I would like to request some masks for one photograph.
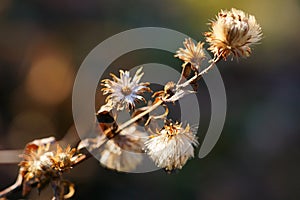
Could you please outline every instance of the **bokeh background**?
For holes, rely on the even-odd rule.
[[[299,124],[300,112],[300,78],[299,54],[300,42],[299,38],[300,0],[255,0],[249,1],[215,0],[204,1],[194,0],[111,1],[49,0],[0,0],[0,150],[22,149],[26,143],[34,139],[51,136],[73,142],[78,139],[73,123],[71,104],[72,87],[77,71],[85,57],[93,48],[108,37],[125,30],[138,27],[152,26],[170,28],[184,33],[198,40],[203,40],[202,33],[208,30],[207,24],[220,9],[238,8],[255,15],[263,30],[264,36],[261,44],[254,47],[252,58],[223,62],[218,65],[222,75],[226,89],[228,102],[227,118],[222,135],[212,152],[203,159],[193,159],[178,173],[168,175],[162,170],[144,174],[133,174],[119,173],[105,169],[94,159],[90,159],[65,176],[76,184],[76,193],[73,199],[162,199],[247,200],[258,199],[267,200],[300,199],[300,128]],[[151,51],[151,55],[144,52],[123,56],[122,60],[125,67],[148,62],[156,62],[180,66],[180,62],[173,61],[172,55],[161,56],[163,52]],[[199,136],[201,140],[209,122],[210,110],[209,98],[203,81],[200,88],[203,98],[200,102],[201,118]],[[1,163],[0,168],[0,190],[13,183],[16,177],[18,168],[16,163]],[[39,198],[35,190],[30,199],[50,199],[47,189]]]

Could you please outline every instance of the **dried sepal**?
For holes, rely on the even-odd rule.
[[[118,128],[118,126],[116,120],[116,114],[113,114],[113,106],[111,102],[111,101],[106,104],[102,106],[101,107],[97,113],[96,115],[97,119],[100,129],[107,138],[109,139],[114,137]]]

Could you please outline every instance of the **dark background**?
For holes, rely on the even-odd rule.
[[[162,170],[144,174],[126,174],[107,170],[100,166],[96,159],[91,159],[75,168],[66,177],[76,184],[76,193],[73,199],[164,199],[245,200],[260,199],[265,200],[300,199],[300,133],[299,119],[300,115],[299,68],[300,29],[299,25],[300,13],[300,2],[295,0],[268,0],[236,1],[220,0],[198,1],[194,0],[132,1],[26,0],[28,1],[0,0],[0,146],[0,150],[22,149],[26,143],[34,139],[53,135],[59,139],[67,134],[70,141],[77,141],[72,117],[71,100],[72,87],[76,73],[86,55],[97,45],[107,38],[122,31],[138,27],[150,26],[170,28],[184,33],[198,40],[203,40],[202,33],[208,30],[206,23],[215,16],[220,9],[238,8],[255,15],[263,30],[264,36],[262,44],[255,46],[253,55],[248,59],[242,59],[238,62],[229,60],[218,65],[222,75],[227,92],[228,108],[225,126],[221,137],[212,152],[203,159],[194,158],[178,173],[168,175]],[[17,164],[0,164],[0,190],[14,182],[18,169]],[[201,104],[201,125],[199,134],[201,138],[208,125],[210,112],[206,89],[202,81],[203,97]],[[145,53],[136,52],[140,57],[130,56],[123,58],[127,68],[131,63],[158,62],[167,63],[172,61],[160,59],[158,52],[151,52],[159,57],[150,59]],[[50,199],[47,189],[39,198],[35,190],[30,199]]]

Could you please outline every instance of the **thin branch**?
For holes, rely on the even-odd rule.
[[[5,197],[12,192],[22,185],[23,177],[21,174],[19,174],[15,183],[7,188],[0,192],[0,198]]]
[[[155,103],[148,109],[132,118],[119,126],[117,131],[115,132],[118,133],[141,118],[147,114],[151,112],[161,105],[164,101],[160,99]],[[194,81],[195,81],[210,70],[211,70],[214,65],[219,61],[219,57],[216,59],[212,60],[212,63],[206,68],[199,73],[195,74],[192,78],[181,84],[177,85],[177,89],[183,88],[188,86],[188,85]],[[180,82],[181,81],[183,77],[182,77],[184,72],[182,72],[181,76],[178,82]],[[185,68],[182,70],[185,71]]]
[[[157,101],[146,110],[137,115],[124,123],[119,126],[117,131],[115,132],[118,133],[124,129],[125,128],[132,124],[147,114],[151,112],[161,105],[164,102],[160,99]]]
[[[208,72],[208,71],[212,69],[212,67],[220,60],[218,59],[214,59],[216,60],[212,60],[211,64],[206,68],[199,73],[197,73],[191,78],[185,82],[181,84],[177,85],[177,87],[175,88],[179,89],[187,87],[188,85],[197,80],[202,76]]]

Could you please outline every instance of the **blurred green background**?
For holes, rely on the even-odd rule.
[[[212,152],[203,159],[193,158],[178,174],[166,175],[162,170],[144,174],[125,174],[107,170],[100,166],[95,159],[91,159],[75,168],[66,177],[76,184],[76,193],[73,199],[164,199],[247,200],[260,199],[265,200],[300,199],[300,128],[299,124],[300,110],[299,102],[300,70],[299,61],[300,37],[300,0],[257,0],[247,1],[211,0],[205,1],[195,0],[109,1],[51,0],[0,0],[0,146],[0,150],[22,149],[26,143],[34,139],[53,135],[59,139],[67,135],[72,142],[77,140],[73,123],[71,104],[72,87],[77,70],[85,57],[94,47],[107,38],[122,31],[138,27],[152,26],[170,28],[184,33],[198,40],[203,40],[202,33],[208,30],[207,23],[222,9],[238,8],[254,15],[263,29],[264,37],[261,44],[254,47],[254,54],[248,59],[240,59],[239,62],[229,60],[218,65],[226,88],[228,103],[226,123],[221,137]],[[210,113],[208,94],[202,82],[200,100],[201,110],[200,139],[208,126]],[[0,190],[15,181],[18,168],[16,164],[0,164]],[[153,52],[150,60],[145,53],[137,52],[140,57],[132,56],[124,57],[124,65],[128,66],[133,63],[156,62],[173,62],[161,58],[157,52]],[[39,197],[35,190],[30,199],[47,199],[47,191]]]

